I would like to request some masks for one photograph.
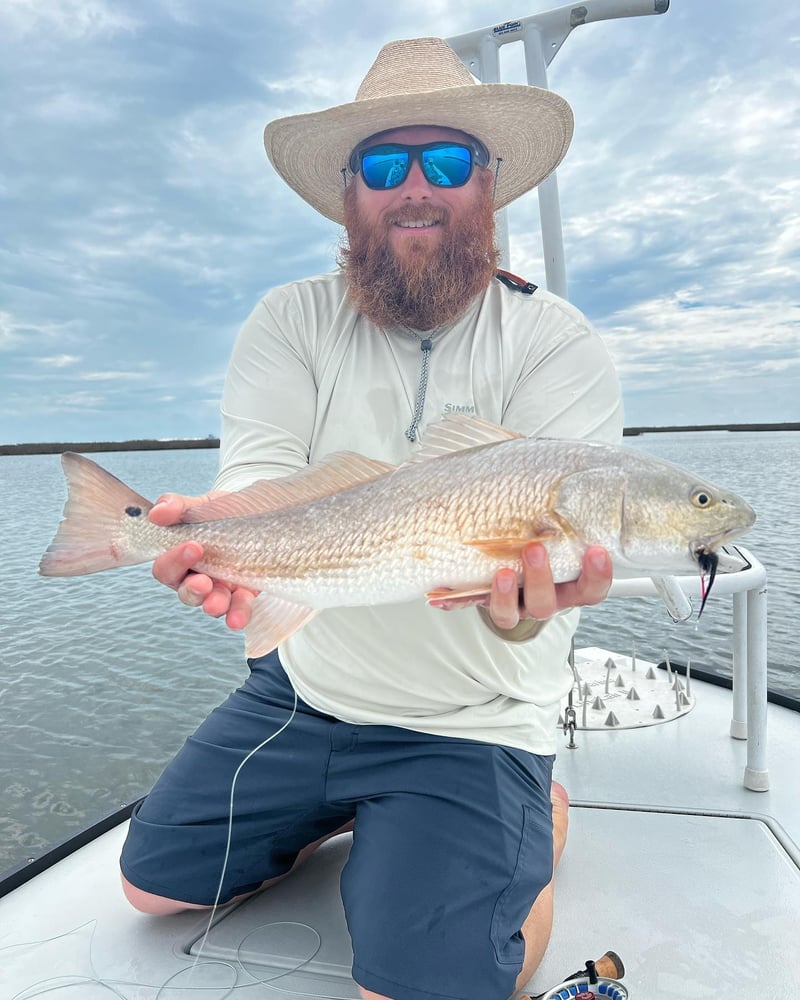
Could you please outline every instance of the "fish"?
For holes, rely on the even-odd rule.
[[[325,608],[394,603],[426,598],[429,604],[443,608],[486,600],[495,571],[510,566],[522,578],[522,549],[532,541],[546,546],[555,583],[577,579],[587,547],[600,545],[609,551],[615,577],[654,577],[696,571],[713,582],[720,546],[751,528],[757,515],[742,498],[683,468],[626,447],[589,441],[525,436],[470,414],[449,415],[429,426],[412,458],[397,466],[352,452],[337,452],[290,476],[257,482],[238,492],[225,494],[186,511],[183,523],[167,527],[152,524],[147,516],[152,504],[99,465],[73,452],[61,456],[68,490],[63,519],[38,568],[43,577],[76,576],[147,562],[184,540],[196,540],[204,549],[196,570],[228,583],[258,591],[245,635],[247,656],[265,655],[304,626],[317,612]]]

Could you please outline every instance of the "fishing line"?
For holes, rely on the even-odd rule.
[[[286,722],[276,731],[251,750],[240,763],[233,775],[230,792],[227,837],[222,869],[215,898],[207,925],[191,968],[193,972],[197,965],[207,941],[219,905],[231,850],[234,813],[234,799],[236,783],[243,768],[256,754],[285,730],[296,716],[298,697],[295,689],[292,710]]]
[[[64,990],[73,990],[79,986],[88,985],[106,990],[120,1000],[128,1000],[129,994],[123,993],[122,988],[135,988],[137,992],[143,989],[155,991],[158,1000],[165,988],[176,990],[192,989],[196,991],[215,992],[215,1000],[224,1000],[244,984],[237,984],[238,975],[236,967],[228,962],[218,961],[205,961],[202,968],[207,969],[215,967],[228,970],[234,976],[230,985],[199,986],[174,986],[170,985],[177,976],[187,972],[185,968],[172,975],[162,984],[151,984],[106,978],[100,976],[95,965],[93,953],[97,920],[93,919],[57,935],[36,941],[22,942],[0,947],[0,955],[19,949],[41,947],[76,935],[86,928],[91,928],[86,955],[90,971],[89,975],[65,974],[40,980],[15,993],[9,1000],[27,1000]]]
[[[142,990],[154,991],[154,1000],[163,1000],[174,993],[186,993],[193,996],[213,992],[214,1000],[226,1000],[237,991],[261,986],[276,990],[278,981],[302,970],[316,957],[322,946],[322,938],[316,929],[310,925],[299,921],[274,921],[260,925],[250,930],[236,947],[234,963],[222,961],[204,961],[199,967],[206,971],[214,968],[226,970],[232,974],[232,980],[229,984],[203,985],[180,984],[175,982],[181,976],[191,975],[194,967],[190,966],[177,971],[160,984],[149,984],[136,981],[105,979],[98,975],[91,951],[98,921],[93,920],[68,931],[40,941],[24,942],[0,948],[0,954],[15,949],[40,946],[73,936],[86,927],[92,926],[89,942],[88,958],[91,974],[87,976],[65,974],[41,980],[24,988],[12,996],[9,1000],[30,1000],[63,990],[72,990],[80,986],[92,986],[107,990],[120,1000],[132,1000],[132,995],[122,991],[123,987],[135,989],[135,997],[140,997]],[[242,952],[248,940],[258,933],[272,927],[301,927],[311,932],[315,939],[311,953],[296,964],[267,978],[254,975],[246,965]],[[280,989],[283,994],[315,1000],[354,1000],[353,995],[333,995],[288,989],[281,984]],[[239,970],[253,980],[248,983],[239,983]]]
[[[297,715],[298,696],[295,690],[292,709],[286,721],[273,733],[248,752],[236,769],[231,782],[226,843],[221,872],[213,906],[197,952],[190,967],[179,970],[159,985],[100,978],[96,970],[92,952],[97,922],[93,920],[61,934],[35,942],[21,943],[0,948],[0,954],[11,949],[40,946],[69,937],[90,926],[88,947],[89,976],[67,975],[40,980],[15,994],[12,1000],[28,1000],[61,990],[90,985],[106,990],[121,1000],[126,1000],[126,995],[117,988],[131,987],[155,991],[155,1000],[160,1000],[166,991],[214,991],[218,1000],[226,1000],[236,990],[259,985],[270,987],[272,983],[302,969],[316,957],[322,945],[321,937],[315,928],[301,922],[289,921],[275,921],[253,928],[236,947],[236,966],[226,962],[200,961],[219,906],[231,852],[236,784],[242,769],[255,755],[284,731]],[[257,977],[245,966],[242,951],[247,941],[257,933],[277,926],[298,926],[310,931],[315,940],[310,954],[296,965],[267,978]],[[229,970],[233,975],[233,982],[227,985],[205,986],[192,986],[191,979],[198,968],[209,969],[214,967]],[[237,967],[252,979],[252,983],[238,983]],[[187,981],[185,985],[174,983],[177,978],[186,975]],[[310,997],[316,995],[291,991],[297,996]],[[345,997],[330,997],[325,1000],[350,1000]]]
[[[288,989],[283,983],[279,987],[274,984],[288,976],[303,969],[316,957],[322,946],[322,939],[317,930],[304,922],[294,921],[276,921],[261,925],[248,932],[238,945],[235,954],[235,960],[240,969],[254,980],[254,985],[260,985],[275,990],[279,988],[282,994],[296,997],[309,998],[313,1000],[355,1000],[352,993],[346,996],[340,994],[331,995],[318,992],[310,993],[306,991]],[[296,965],[268,978],[257,977],[245,966],[242,952],[247,941],[260,931],[280,926],[299,927],[312,932],[316,939],[316,944],[311,954]]]
[[[95,967],[92,950],[98,921],[93,920],[58,935],[38,941],[16,943],[0,948],[0,955],[14,949],[39,947],[75,935],[84,928],[91,926],[88,948],[89,975],[66,974],[41,980],[26,987],[12,996],[9,1000],[28,1000],[65,990],[74,990],[80,986],[99,987],[121,1000],[132,1000],[132,995],[122,989],[133,989],[139,998],[142,990],[153,991],[155,1000],[164,1000],[175,993],[185,993],[192,996],[212,992],[214,1000],[226,1000],[237,991],[260,986],[277,989],[276,982],[305,968],[318,955],[323,941],[317,930],[310,925],[297,921],[274,921],[257,926],[247,933],[236,948],[234,963],[223,961],[205,961],[198,967],[207,972],[211,969],[225,970],[231,974],[229,982],[212,985],[196,985],[175,983],[180,976],[191,976],[195,966],[188,966],[170,975],[163,983],[157,984],[102,978]],[[246,967],[242,952],[248,940],[258,933],[272,927],[302,927],[313,935],[314,943],[310,954],[292,966],[268,977],[256,976]],[[353,1000],[352,996],[330,995],[289,990],[281,987],[282,993],[314,1000]],[[252,982],[239,983],[239,970],[248,976]]]
[[[10,1000],[29,1000],[62,990],[71,990],[79,986],[92,986],[107,990],[120,1000],[132,1000],[131,995],[122,992],[116,987],[127,987],[135,989],[138,998],[143,990],[155,991],[155,1000],[159,1000],[164,990],[175,991],[191,990],[193,996],[203,992],[208,993],[213,991],[215,1000],[226,1000],[237,990],[248,988],[254,984],[233,984],[229,986],[174,986],[171,981],[188,970],[180,970],[160,985],[153,985],[127,981],[75,976],[65,976],[50,980],[43,980],[14,995]],[[217,966],[229,969],[235,978],[237,974],[235,967],[226,963],[206,963],[205,967]]]
[[[99,987],[121,1000],[128,1000],[122,989],[131,988],[156,991],[154,1000],[161,1000],[166,991],[215,992],[215,1000],[226,1000],[236,991],[258,985],[277,990],[276,982],[303,969],[316,957],[322,946],[322,937],[313,926],[297,921],[273,921],[258,926],[249,931],[236,947],[235,966],[227,961],[200,961],[219,907],[231,853],[236,785],[243,768],[256,754],[285,731],[296,716],[298,697],[295,690],[292,709],[286,721],[273,733],[248,752],[234,772],[230,789],[226,844],[220,877],[210,915],[197,952],[191,965],[172,974],[161,985],[101,978],[97,973],[92,954],[97,921],[91,920],[59,935],[33,942],[24,942],[0,948],[0,954],[18,948],[42,946],[74,935],[85,928],[91,927],[88,945],[89,976],[65,975],[41,980],[24,988],[13,996],[10,1000],[26,1000],[63,990],[71,990],[81,985]],[[300,927],[311,932],[315,940],[310,954],[295,965],[267,978],[256,976],[246,967],[242,952],[246,942],[259,932],[280,926]],[[214,985],[192,985],[191,980],[198,967],[207,970],[213,968],[224,969],[232,972],[234,981],[230,984]],[[296,997],[312,997],[316,1000],[352,1000],[350,996],[330,995],[290,990],[281,985],[282,991]],[[251,979],[252,983],[238,983],[238,969]],[[186,985],[174,983],[179,976],[187,976]]]

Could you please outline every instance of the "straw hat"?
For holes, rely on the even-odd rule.
[[[572,136],[573,118],[567,101],[549,90],[514,84],[479,84],[443,38],[422,38],[392,42],[383,47],[359,88],[354,102],[317,112],[281,118],[267,124],[263,139],[269,160],[285,181],[306,201],[328,218],[342,224],[343,170],[354,147],[376,133],[403,126],[434,125],[465,131],[479,139],[489,151],[491,162],[501,157],[494,207],[501,208],[541,182],[563,159]]]

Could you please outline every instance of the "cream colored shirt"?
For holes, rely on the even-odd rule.
[[[558,705],[573,680],[566,660],[579,612],[556,615],[527,643],[509,643],[488,629],[474,609],[449,612],[431,609],[423,598],[402,604],[324,610],[279,648],[280,659],[300,697],[319,710],[349,722],[392,725],[429,733],[505,744],[543,754],[554,753]],[[417,448],[404,434],[411,422],[420,379],[421,339],[432,334],[378,329],[350,306],[341,274],[323,275],[271,290],[243,324],[229,365],[222,405],[223,427],[217,489],[238,490],[258,479],[286,475],[332,452],[350,449],[397,465]],[[447,413],[470,412],[528,435],[619,441],[623,426],[618,382],[605,347],[578,309],[541,289],[530,295],[508,289],[495,279],[458,322],[434,335],[421,429]]]

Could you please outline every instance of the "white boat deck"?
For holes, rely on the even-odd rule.
[[[797,775],[800,714],[769,705],[769,791],[753,793],[742,786],[748,744],[730,738],[731,692],[694,680],[695,705],[686,715],[661,725],[576,733],[577,749],[559,751],[555,775],[569,790],[573,803],[567,849],[557,873],[556,919],[550,949],[530,988],[540,993],[611,948],[623,958],[627,971],[623,981],[632,1000],[726,997],[777,999],[796,989],[800,951],[800,800]],[[126,1000],[243,997],[358,997],[349,973],[351,954],[338,891],[338,875],[350,845],[346,835],[328,843],[297,873],[269,891],[218,913],[205,942],[207,915],[192,913],[166,918],[145,917],[130,910],[119,890],[116,860],[125,831],[123,824],[0,900],[0,1000],[24,1000],[51,995],[87,1000],[115,995]]]

